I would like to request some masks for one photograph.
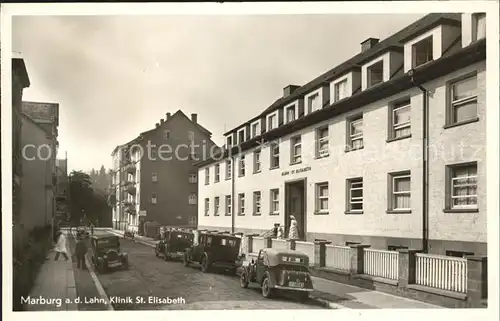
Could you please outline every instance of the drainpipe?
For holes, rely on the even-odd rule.
[[[423,155],[422,162],[422,180],[423,184],[422,189],[422,250],[427,254],[429,249],[428,243],[429,235],[429,206],[428,202],[429,198],[429,162],[428,158],[429,154],[429,91],[422,86],[420,82],[415,80],[415,70],[411,69],[408,73],[408,75],[412,84],[421,90],[423,96],[422,111],[423,109],[422,118],[422,151]]]
[[[235,162],[235,158],[232,154],[231,157],[231,184],[232,188],[231,193],[231,220],[232,218],[231,227],[231,233],[235,232],[235,181],[235,174],[236,176],[235,167],[236,169]]]

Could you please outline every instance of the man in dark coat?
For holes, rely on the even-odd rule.
[[[77,261],[77,267],[82,269],[86,269],[85,259],[85,255],[87,252],[87,246],[85,242],[83,237],[79,236],[78,240],[76,245],[75,254]]]

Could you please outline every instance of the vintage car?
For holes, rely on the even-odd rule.
[[[184,266],[187,266],[192,263],[201,266],[201,272],[209,272],[216,269],[228,271],[232,274],[235,274],[238,267],[238,261],[241,239],[239,236],[225,232],[199,230],[193,231],[194,238],[192,246],[186,249],[183,259]]]
[[[127,253],[120,251],[120,244],[119,237],[115,235],[102,235],[98,236],[94,236],[90,238],[91,246],[91,260],[97,271],[102,272],[106,272],[112,269],[122,267],[120,268],[128,269],[128,257]]]
[[[307,300],[310,292],[314,291],[309,269],[309,258],[306,254],[293,250],[280,250],[268,248],[260,250],[256,260],[253,259],[249,264],[244,264],[240,270],[240,287],[247,288],[251,282],[260,285],[262,294],[266,299],[272,297],[279,292],[291,292],[297,294],[301,300]]]
[[[173,228],[166,229],[162,239],[156,243],[155,249],[155,253],[157,257],[162,255],[165,261],[172,259],[184,258],[183,257],[186,249],[192,246],[194,237],[193,232],[190,230],[178,229]]]

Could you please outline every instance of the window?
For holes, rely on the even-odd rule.
[[[321,109],[321,107],[318,93],[317,93],[308,97],[307,102],[308,106],[308,110],[309,112],[313,112]]]
[[[270,192],[270,204],[271,206],[270,211],[272,215],[277,215],[279,212],[279,189],[272,189]]]
[[[472,252],[467,252],[451,250],[446,250],[446,256],[453,257],[464,258],[469,255],[474,255],[474,253]]]
[[[412,45],[412,67],[415,68],[433,60],[433,38],[434,37],[430,36]]]
[[[399,245],[388,245],[388,251],[396,251],[404,249],[408,249],[408,247]]]
[[[253,194],[253,214],[256,215],[261,215],[261,192],[259,191],[255,191]]]
[[[219,197],[215,197],[214,200],[214,216],[219,216],[219,213],[220,201]]]
[[[390,200],[391,198],[390,210],[397,211],[411,211],[411,179],[410,172],[403,172],[405,173],[390,174],[391,194]]]
[[[296,164],[301,162],[301,136],[299,136],[291,138],[291,158],[290,160],[291,164]]]
[[[389,139],[401,138],[409,136],[411,133],[411,104],[409,99],[395,104],[391,107],[390,118],[391,130]]]
[[[197,183],[197,174],[193,173],[192,173],[190,174],[189,175],[189,182],[192,183]]]
[[[153,182],[157,182],[158,181],[158,177],[156,172],[152,172],[152,180]]]
[[[205,198],[204,207],[205,205],[204,210],[205,216],[209,216],[209,198]]]
[[[295,105],[291,106],[286,108],[286,121],[287,123],[295,120],[296,119],[295,110]]]
[[[362,244],[358,242],[346,241],[345,244],[345,246],[349,246],[353,245]]]
[[[383,61],[380,61],[376,63],[367,68],[367,88],[369,88],[383,82]]]
[[[195,141],[194,140],[194,132],[190,131],[188,131],[188,140],[191,142]]]
[[[358,117],[350,120],[348,120],[348,146],[350,150],[354,150],[359,149],[363,147],[363,119],[362,117]]]
[[[471,40],[476,41],[486,37],[486,14],[484,13],[476,13],[472,15],[473,27],[472,35],[473,39]]]
[[[157,195],[154,193],[152,193],[151,198],[151,203],[153,204],[157,204]]]
[[[477,78],[474,74],[474,76],[455,82],[450,85],[451,105],[450,115],[448,117],[450,124],[458,123],[477,118]]]
[[[279,166],[279,144],[275,143],[270,146],[271,162],[270,160],[271,168],[271,169],[278,168]]]
[[[157,159],[157,150],[155,149],[151,149],[151,159],[152,161],[156,161]]]
[[[164,130],[164,139],[168,140],[169,138],[170,140],[170,131],[168,130]]]
[[[320,158],[323,157],[327,157],[329,154],[329,131],[328,126],[325,127],[317,129],[316,133],[317,139],[316,153],[316,157]]]
[[[245,195],[244,193],[240,193],[239,195],[238,193],[238,207],[239,211],[238,214],[241,215],[245,215]]]
[[[254,173],[258,173],[261,172],[261,159],[260,161],[261,151],[259,150],[254,152]]]
[[[239,161],[239,176],[244,176],[245,174],[245,155],[241,155]]]
[[[196,225],[196,216],[190,216],[189,219],[189,225]]]
[[[215,183],[219,182],[220,180],[220,166],[221,165],[217,164],[215,166]]]
[[[347,191],[348,195],[347,204],[347,212],[353,212],[353,213],[357,212],[361,213],[363,210],[363,178],[356,178],[347,180]]]
[[[229,216],[232,214],[232,202],[231,197],[232,196],[228,195],[225,197],[226,215]]]
[[[477,208],[477,163],[473,163],[471,164],[465,164],[448,166],[448,194],[447,207],[452,209],[469,208]]]
[[[252,138],[256,137],[256,136],[260,135],[259,124],[260,123],[254,123],[253,125],[252,123],[251,130],[251,134]]]
[[[205,171],[205,185],[208,185],[209,183],[209,176],[210,178],[209,172],[209,168],[206,168]]]
[[[232,136],[228,136],[227,139],[227,147],[232,147],[233,143],[232,142]]]
[[[226,180],[227,180],[231,179],[232,171],[232,162],[231,160],[227,160],[226,163]]]
[[[238,143],[240,143],[240,144],[245,141],[245,134],[244,130],[240,130],[238,133]]]
[[[196,194],[192,193],[194,194],[190,194],[188,198],[188,203],[191,205],[196,205],[197,203],[197,198]]]
[[[335,102],[347,97],[347,79],[334,84],[334,100]]]
[[[268,126],[267,131],[269,131],[275,128],[276,124],[276,115],[270,115],[268,118]]]
[[[316,212],[323,213],[328,211],[329,194],[328,183],[318,183],[320,184],[316,184]]]

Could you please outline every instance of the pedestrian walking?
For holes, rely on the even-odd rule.
[[[77,268],[86,269],[85,258],[86,252],[87,254],[87,246],[83,238],[84,237],[78,237],[78,241],[76,245],[75,251],[75,255],[77,260]]]
[[[277,237],[279,239],[283,239],[284,237],[284,231],[283,226],[279,226],[278,228]]]
[[[54,249],[56,253],[54,260],[56,261],[58,260],[60,255],[62,254],[67,262],[69,259],[66,248],[66,239],[65,235],[61,232],[58,232],[57,241],[56,245],[55,245]]]
[[[289,237],[289,239],[293,240],[297,240],[299,238],[298,235],[298,224],[294,216],[292,214],[290,217]]]
[[[90,223],[90,228],[91,234],[93,237],[94,233],[94,224],[92,223]]]

